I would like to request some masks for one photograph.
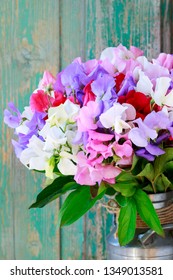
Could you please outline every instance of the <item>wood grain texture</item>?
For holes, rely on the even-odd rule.
[[[1,111],[5,108],[10,100],[14,102],[21,110],[28,104],[30,94],[36,87],[45,68],[56,74],[59,64],[59,1],[44,1],[40,0],[16,1],[7,0],[2,2],[0,6],[1,32],[1,57],[0,61],[1,65],[1,85],[2,107]],[[12,151],[11,140],[12,132],[2,125],[1,155],[3,151],[1,174],[1,201],[1,205],[0,222],[1,226],[0,233],[0,258],[5,259],[56,259],[60,257],[59,242],[59,233],[56,227],[56,214],[59,208],[58,200],[47,208],[40,210],[28,210],[29,206],[41,188],[43,180],[40,174],[32,173],[22,166],[15,157]]]
[[[108,46],[115,46],[121,43],[127,46],[134,45],[142,48],[149,57],[157,56],[160,51],[172,52],[173,44],[171,38],[173,30],[173,7],[172,0],[48,0],[1,0],[0,9],[0,79],[1,113],[11,99],[22,110],[29,101],[29,96],[36,87],[45,68],[54,74],[65,67],[76,57],[80,56],[84,60],[96,57],[98,58],[101,51]],[[72,225],[58,230],[56,226],[58,210],[64,199],[53,202],[45,208],[28,210],[28,206],[34,201],[36,195],[41,189],[44,182],[44,177],[37,173],[31,172],[22,166],[16,158],[11,145],[12,131],[3,124],[2,112],[0,116],[1,124],[0,145],[1,153],[0,168],[1,172],[0,191],[0,259],[106,259],[106,237],[112,226],[112,217],[99,203],[81,219]]]
[[[60,34],[60,58],[61,68],[63,68],[73,61],[73,59],[80,56],[83,60],[84,50],[85,33],[84,24],[84,18],[83,14],[84,6],[84,1],[78,0],[74,1],[64,0],[60,2],[61,6],[60,7],[60,27],[61,25]],[[61,228],[61,259],[82,259],[84,252],[84,219],[82,218],[72,225],[68,227]],[[61,199],[61,203],[65,200],[63,199],[65,198]]]

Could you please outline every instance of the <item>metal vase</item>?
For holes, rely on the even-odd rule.
[[[166,224],[162,226],[165,232],[165,237],[163,238],[157,235],[153,230],[149,229],[150,230],[144,229],[136,229],[135,237],[128,245],[124,246],[120,246],[118,240],[115,236],[116,228],[117,230],[117,225],[115,224],[112,231],[107,238],[107,260],[146,260],[150,259],[157,260],[161,259],[166,260],[173,260],[173,224]],[[153,203],[155,209],[159,209],[168,206],[173,199],[173,191],[165,193],[161,193],[149,195],[150,198]]]

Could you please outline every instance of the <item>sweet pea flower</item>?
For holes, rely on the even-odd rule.
[[[88,105],[86,104],[90,101],[95,101],[96,97],[91,88],[91,85],[92,81],[86,85],[83,90],[84,94],[83,99],[83,106]]]
[[[113,47],[109,47],[103,50],[99,59],[103,61],[107,59],[109,60],[111,64],[113,64],[116,69],[120,72],[124,73],[125,74],[129,72],[133,69],[138,65],[138,62],[136,60],[137,57],[142,55],[143,53],[144,52],[134,46],[130,47],[130,50],[120,44],[119,46],[115,48]]]
[[[131,104],[136,111],[136,116],[134,117],[144,119],[146,115],[150,113],[151,111],[151,107],[150,103],[151,101],[151,97],[147,96],[144,94],[140,92],[136,92],[135,90],[131,90],[125,95],[121,96],[118,98],[118,102],[122,104],[124,103]]]
[[[144,72],[140,70],[139,73],[139,78],[135,88],[136,92],[140,92],[147,96],[151,97],[151,96],[153,92],[153,85],[151,81],[148,77]]]
[[[97,124],[97,119],[99,116],[101,112],[101,103],[97,103],[93,101],[89,101],[86,106],[82,107],[79,112],[78,116],[76,118],[78,126],[79,133],[80,132],[84,132],[89,130],[93,130],[97,129],[98,125]]]
[[[133,76],[135,80],[138,80],[139,74],[141,71],[141,69],[150,80],[155,87],[155,82],[157,78],[162,77],[169,77],[170,75],[169,70],[166,68],[162,66],[155,64],[151,63],[145,56],[141,56],[136,59],[139,64],[140,65],[135,68],[134,67]]]
[[[96,80],[92,82],[91,87],[92,90],[96,97],[96,101],[99,100],[103,100],[103,101],[111,99],[114,92],[115,82],[114,78],[107,74],[106,74],[102,76],[97,78]]]
[[[158,135],[155,129],[153,129],[149,127],[145,124],[145,119],[143,122],[142,119],[139,118],[135,120],[135,122],[138,126],[131,129],[128,134],[129,139],[137,146],[140,147],[146,147],[148,144],[148,139],[150,139],[154,140],[157,136]]]
[[[49,122],[47,122],[43,128],[39,133],[39,134],[44,140],[43,150],[49,152],[54,153],[54,150],[58,150],[60,147],[60,146],[65,144],[67,140],[67,138],[65,134],[59,127],[55,126],[51,126]]]
[[[167,131],[170,125],[170,121],[167,115],[162,111],[156,112],[154,111],[147,115],[143,122],[141,119],[134,120],[138,127],[133,128],[129,131],[128,136],[131,141],[138,147],[141,147],[142,149],[137,150],[136,153],[138,156],[142,156],[148,159],[149,160],[154,160],[155,156],[159,155],[164,154],[164,150],[162,150],[159,146],[162,141],[166,139],[168,139],[169,136],[167,132],[165,133],[165,137],[161,136],[159,136],[159,131],[167,130],[165,131]]]
[[[153,59],[153,63],[156,64],[158,64],[170,70],[173,69],[173,55],[164,53],[160,53],[158,57],[156,58],[158,59]]]
[[[116,160],[116,165],[123,166],[131,165],[132,163],[133,152],[132,143],[128,138],[127,134],[122,136],[118,134],[116,134],[116,140],[112,145],[113,150],[117,158],[118,155],[119,159]]]
[[[35,169],[41,171],[45,170],[47,165],[48,160],[49,160],[52,155],[52,153],[47,152],[43,150],[44,146],[44,142],[34,135],[33,135],[29,142],[26,149],[22,151],[21,155],[20,156],[20,161],[29,169]]]
[[[54,84],[55,84],[56,80],[54,76],[49,72],[48,71],[44,71],[43,77],[40,81],[38,87],[38,89],[44,90],[48,90],[49,88],[52,89]]]
[[[57,107],[51,107],[48,112],[48,121],[51,125],[52,126],[56,125],[57,127],[61,126],[62,129],[67,124],[71,122],[74,123],[75,121],[75,119],[79,111],[79,105],[75,104],[69,100],[67,99],[64,104],[62,104]]]
[[[155,103],[160,106],[167,105],[165,106],[173,107],[173,88],[170,92],[169,89],[171,81],[171,79],[167,77],[161,77],[156,80],[156,86],[154,92],[152,93],[152,97]]]
[[[20,123],[22,118],[21,119],[21,114],[20,112],[15,106],[13,102],[9,102],[8,105],[8,106],[11,111],[11,113],[9,110],[5,109],[4,112],[4,123],[6,123],[9,127],[14,128],[18,127]]]
[[[113,156],[112,148],[112,144],[110,142],[114,137],[114,135],[101,133],[94,131],[89,131],[88,140],[86,147],[86,151],[88,155],[88,162],[89,162],[93,165],[102,163],[103,160],[108,158],[109,157]]]
[[[126,121],[126,111],[128,108],[128,106],[124,106],[118,103],[114,103],[112,107],[105,112],[100,115],[100,121],[105,128],[113,128],[116,133],[122,133],[123,129],[129,129],[130,127],[130,126]]]
[[[103,180],[104,181],[114,184],[112,183],[115,183],[115,177],[119,175],[121,171],[121,169],[110,164],[106,165],[98,164],[93,167],[92,165],[88,163],[87,157],[85,155],[82,151],[77,154],[77,170],[76,174],[74,178],[76,182],[82,185],[89,185],[91,186],[96,184],[96,183],[100,184]]]

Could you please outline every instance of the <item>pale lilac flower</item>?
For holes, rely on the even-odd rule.
[[[138,76],[138,73],[142,70],[146,76],[150,79],[153,85],[155,85],[155,82],[157,78],[162,77],[169,77],[170,75],[169,70],[166,68],[159,65],[154,64],[149,61],[145,56],[140,56],[142,57],[138,57],[137,60],[140,66],[135,68],[133,72],[134,77]]]
[[[173,69],[173,55],[164,53],[160,53],[158,57],[156,58],[158,59],[154,59],[153,62],[154,64],[158,64],[170,70]]]
[[[168,139],[169,135],[167,132],[163,134],[164,136],[163,138],[162,133],[159,136],[159,131],[166,131],[169,129],[170,125],[170,121],[168,117],[163,111],[155,112],[154,111],[149,114],[146,117],[143,122],[141,119],[134,120],[138,127],[132,128],[129,132],[128,136],[131,141],[138,147],[140,147],[143,149],[137,149],[136,153],[138,156],[142,156],[148,159],[153,160],[154,160],[155,156],[158,156],[165,153],[164,150],[159,147],[159,145],[163,140]]]
[[[92,82],[91,87],[92,90],[95,95],[97,96],[96,101],[102,100],[104,101],[109,100],[111,99],[114,92],[115,82],[114,78],[107,74],[104,75],[99,77],[94,81]]]
[[[138,147],[146,147],[148,144],[148,140],[150,139],[154,140],[157,136],[158,135],[155,129],[153,129],[147,126],[142,120],[143,119],[139,119],[135,120],[135,122],[138,126],[139,127],[135,127],[130,130],[128,136],[131,141]]]
[[[15,128],[20,125],[21,119],[21,114],[19,110],[15,107],[14,103],[10,102],[9,104],[8,102],[8,106],[11,111],[11,113],[9,110],[5,109],[4,112],[4,123],[6,123],[9,127],[14,128]]]

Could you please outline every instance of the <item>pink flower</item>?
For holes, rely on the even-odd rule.
[[[102,180],[110,183],[115,183],[115,177],[119,175],[121,173],[121,169],[110,164],[106,165],[98,164],[94,167],[89,164],[87,158],[84,154],[84,152],[79,152],[77,156],[77,161],[78,163],[77,168],[77,172],[74,178],[76,182],[80,184],[81,185],[95,185],[96,183],[100,184]]]
[[[104,50],[103,51],[100,58],[103,61],[107,61],[108,67],[109,67],[108,59],[110,63],[114,65],[115,69],[116,69],[126,75],[129,73],[131,73],[136,66],[139,66],[139,64],[136,59],[138,57],[142,55],[143,55],[143,51],[135,47],[131,46],[129,51],[125,46],[124,46],[120,44],[118,47],[111,47],[107,48]],[[112,73],[112,68],[111,71]]]
[[[156,63],[157,63],[162,66],[169,69],[169,70],[173,69],[173,55],[164,53],[160,53],[157,59],[153,61]]]
[[[107,141],[113,140],[111,139],[114,138],[114,135],[108,134],[99,133],[94,131],[89,131],[89,133],[88,142],[86,146],[86,150],[88,154],[87,159],[88,157],[88,163],[89,161],[91,165],[99,164],[102,163],[103,160],[113,156],[112,148],[112,144]]]
[[[44,71],[43,77],[39,83],[38,88],[40,89],[44,89],[50,86],[53,86],[56,80],[54,76],[49,72],[48,71]]]
[[[115,153],[119,158],[120,156],[120,160],[119,160],[115,163],[118,165],[124,166],[122,165],[131,165],[132,163],[133,152],[132,143],[128,138],[127,135],[123,135],[123,138],[122,136],[117,134],[116,136],[116,140],[113,144],[113,149]]]
[[[80,132],[84,132],[89,130],[93,130],[97,129],[97,124],[96,117],[98,117],[100,113],[100,109],[99,104],[93,101],[89,101],[87,104],[87,106],[82,107],[77,118],[78,129]]]

